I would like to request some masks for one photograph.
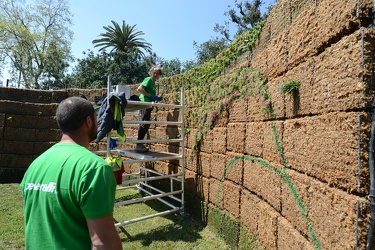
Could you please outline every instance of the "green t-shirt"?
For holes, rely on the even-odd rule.
[[[24,209],[26,244],[26,249],[32,250],[55,249],[91,249],[91,242],[86,219],[95,219],[107,216],[113,213],[116,185],[114,174],[109,165],[101,158],[80,145],[69,143],[58,143],[53,146],[34,161],[27,170],[20,186],[24,202]]]
[[[145,91],[149,93],[150,94],[156,95],[156,85],[154,81],[151,77],[146,77],[141,84],[142,85],[144,86]],[[142,94],[139,97],[141,101],[146,102],[153,102],[153,100],[149,97]]]

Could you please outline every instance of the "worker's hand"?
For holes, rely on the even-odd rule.
[[[155,101],[159,101],[163,100],[163,98],[152,94],[150,94],[150,98]]]

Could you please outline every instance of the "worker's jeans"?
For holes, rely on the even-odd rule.
[[[138,128],[138,140],[143,140],[148,131],[150,124],[140,124]],[[150,121],[151,117],[151,113],[153,109],[154,108],[147,108],[149,109],[142,110],[141,113],[141,120],[144,121]]]

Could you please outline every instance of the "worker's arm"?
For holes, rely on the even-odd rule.
[[[114,225],[113,215],[112,214],[105,217],[97,219],[86,219],[91,239],[92,245],[92,250],[122,250],[122,244],[118,234]]]
[[[154,101],[159,101],[163,100],[163,98],[149,93],[145,90],[144,86],[141,84],[137,89],[137,91],[146,96],[150,98]]]
[[[144,95],[148,97],[150,97],[150,93],[147,92],[142,84],[141,83],[137,89],[137,91]]]

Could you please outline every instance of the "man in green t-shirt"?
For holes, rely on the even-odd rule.
[[[149,72],[150,77],[146,77],[137,89],[137,91],[141,93],[140,97],[139,97],[141,101],[146,102],[160,101],[164,99],[156,95],[156,85],[155,83],[159,78],[162,73],[161,67],[156,66],[152,66]],[[138,130],[138,136],[137,140],[143,140],[151,124],[140,124]],[[141,119],[143,121],[150,121],[153,107],[142,110]],[[137,143],[136,150],[137,152],[144,153],[150,150],[144,146],[143,143]]]
[[[56,112],[56,120],[63,134],[60,142],[53,146],[32,162],[24,176],[20,186],[24,203],[25,235],[26,249],[32,250],[55,249],[122,249],[121,241],[114,225],[113,212],[116,187],[116,181],[112,170],[105,160],[91,152],[87,148],[90,142],[96,138],[97,130],[96,114],[91,103],[83,98],[79,97],[70,97],[60,103]]]

